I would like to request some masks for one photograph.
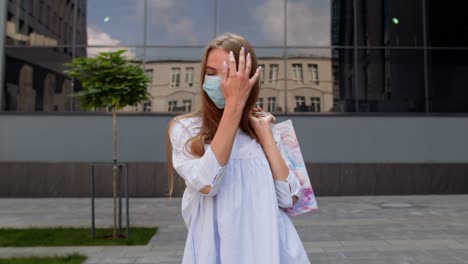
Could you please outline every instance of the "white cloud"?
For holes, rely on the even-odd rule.
[[[109,34],[99,30],[96,27],[88,26],[87,31],[88,45],[93,46],[104,46],[102,45],[111,46],[119,46],[121,43],[121,41],[117,39],[113,39]],[[87,48],[88,57],[96,57],[99,52],[105,52],[116,51],[123,48],[119,47],[93,47],[91,48]],[[135,59],[136,55],[133,48],[128,48],[127,51],[123,55],[128,59]]]
[[[287,2],[288,18],[287,25],[288,45],[309,45],[326,46],[330,45],[330,26],[331,22],[329,4],[327,8],[314,8],[309,4],[302,2]],[[283,37],[283,4],[278,4],[278,0],[265,0],[265,2],[254,10],[253,15],[262,29],[265,36],[275,43],[282,43]],[[281,17],[277,16],[281,13]]]
[[[278,1],[267,0],[265,3],[259,6],[253,11],[253,15],[261,29],[263,30],[264,36],[266,36],[274,43],[283,43],[283,26],[284,28],[283,19],[283,13],[282,9],[283,5],[278,3]],[[281,14],[281,17],[278,17],[278,14]]]
[[[193,23],[191,19],[184,16],[183,14],[188,13],[189,9],[189,2],[183,3],[179,1],[158,0],[148,1],[148,9],[151,13],[150,18],[151,28],[159,32],[163,31],[172,41],[177,40],[181,40],[188,44],[196,44],[198,40],[196,35],[194,33],[195,31]],[[141,1],[137,1],[141,6]]]
[[[88,45],[118,45],[120,44],[120,40],[114,39],[107,33],[100,31],[99,30],[92,27],[88,27],[87,29],[88,41]]]

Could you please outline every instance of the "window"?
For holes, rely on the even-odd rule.
[[[66,42],[67,41],[68,43],[68,33],[69,35],[68,28],[68,23],[66,22],[64,22],[64,24],[62,28],[62,34]]]
[[[257,106],[262,108],[263,110],[263,98],[258,98],[256,104]]]
[[[65,37],[63,35],[63,24],[64,26],[63,20],[60,16],[59,18],[58,31],[57,35],[58,34],[60,38],[61,38]]]
[[[39,12],[38,16],[39,20],[40,23],[44,23],[44,15],[43,13],[44,1],[42,0],[39,2],[39,6],[38,10],[39,8],[38,14]]]
[[[303,81],[303,77],[302,64],[292,64],[293,72],[293,80],[297,82],[298,83],[302,83]]]
[[[186,100],[183,100],[184,108],[186,109],[183,111],[187,112],[190,112],[192,107],[192,100],[188,100],[190,99]]]
[[[116,3],[117,8],[106,10],[108,13],[117,11],[122,12],[113,16],[122,16],[121,21],[131,25],[126,27],[131,28],[135,30],[133,40],[125,40],[130,33],[124,32],[120,35],[112,34],[112,37],[122,41],[122,44],[133,44],[154,46],[169,46],[166,54],[159,54],[159,47],[156,56],[160,56],[178,59],[189,54],[191,61],[199,60],[202,49],[193,47],[191,52],[186,53],[184,48],[180,49],[176,48],[174,53],[171,47],[176,46],[204,46],[207,39],[213,38],[213,32],[207,29],[212,29],[215,21],[214,17],[221,15],[219,7],[215,13],[213,9],[214,0],[208,0],[197,1],[189,0],[147,0],[132,0],[106,1],[100,0],[86,1],[82,0],[79,2],[93,2],[96,7],[104,7],[104,3]],[[101,14],[106,11],[93,12],[94,18],[90,20],[100,19]],[[227,31],[220,27],[220,22],[225,20],[221,19],[215,24],[221,32]],[[148,2],[146,12],[146,17],[142,16],[144,11],[143,6],[143,2]],[[143,27],[146,18],[146,23],[146,33]],[[244,10],[245,3],[239,4]],[[216,1],[220,7],[222,1]],[[102,28],[109,27],[101,23]],[[134,16],[138,17],[138,20],[134,18]],[[229,19],[234,18],[231,15]],[[165,47],[160,50],[166,50]],[[146,39],[142,38],[146,35]]]
[[[51,7],[49,6],[47,6],[46,13],[45,19],[46,17],[45,24],[48,29],[52,28],[51,27]]]
[[[318,64],[308,64],[308,68],[309,76],[310,77],[309,82],[311,82],[317,85],[319,84],[318,68]]]
[[[311,102],[310,111],[313,112],[321,112],[321,105],[320,107],[321,102],[319,101],[321,101],[319,97],[311,97]]]
[[[307,112],[308,110],[305,100],[305,96],[295,96],[296,104],[296,108],[293,110],[296,112]]]
[[[275,112],[276,108],[276,97],[268,97],[267,113],[268,112]]]
[[[186,67],[185,72],[186,70],[185,74],[186,72],[185,76],[185,80],[188,86],[191,87],[193,86],[193,82],[194,68],[192,67]]]
[[[151,83],[153,83],[153,69],[146,69],[145,72],[146,74],[149,78]]]
[[[27,2],[28,8],[27,6],[30,15],[33,15],[33,0],[28,0],[28,4]]]
[[[278,78],[278,68],[279,68],[278,64],[270,64],[270,71],[269,75],[270,83],[276,83]]]
[[[296,106],[298,106],[304,103],[305,105],[305,97],[303,96],[295,96],[296,104]]]
[[[263,64],[259,64],[260,68],[261,66],[260,77],[260,83],[263,84],[264,82],[265,69],[265,65]]]
[[[168,112],[175,112],[176,110],[177,105],[177,101],[175,100],[173,101],[168,101]]]
[[[151,102],[145,102],[143,105],[143,111],[146,112],[150,112],[151,110]]]
[[[57,14],[55,11],[53,14],[52,23],[54,23],[53,27],[51,27],[54,33],[58,34],[58,25],[59,27]]]
[[[19,32],[22,33],[23,33],[24,23],[25,22],[21,19],[20,18],[19,25]]]
[[[171,80],[170,87],[179,87],[180,85],[180,68],[176,67],[178,68],[172,68]]]

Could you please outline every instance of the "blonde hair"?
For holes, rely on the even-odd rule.
[[[166,156],[168,168],[169,196],[172,196],[174,188],[172,153],[172,147],[169,136],[170,130],[174,123],[182,119],[190,117],[201,117],[202,121],[200,132],[185,143],[184,147],[186,150],[189,143],[190,145],[190,153],[196,157],[202,157],[204,153],[204,144],[209,143],[214,137],[223,113],[223,109],[218,109],[208,96],[203,90],[202,85],[206,71],[206,65],[209,52],[213,49],[222,49],[228,52],[232,51],[236,59],[238,65],[240,48],[244,47],[246,54],[251,53],[252,64],[251,71],[249,75],[250,79],[254,75],[258,66],[257,59],[252,46],[247,40],[236,34],[230,33],[226,33],[217,37],[208,44],[202,57],[201,64],[200,80],[201,80],[200,90],[202,102],[200,109],[193,112],[175,117],[169,124],[166,131]],[[255,106],[258,96],[260,88],[258,80],[252,88],[245,105],[239,127],[244,133],[256,139],[257,138],[253,129],[249,124],[250,109]]]

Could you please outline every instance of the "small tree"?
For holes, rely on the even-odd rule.
[[[133,106],[149,100],[151,96],[147,90],[147,84],[151,81],[145,73],[142,67],[125,59],[122,55],[127,50],[119,50],[115,52],[101,52],[96,58],[76,58],[70,63],[64,64],[72,68],[64,72],[81,81],[82,90],[71,95],[76,96],[80,99],[81,107],[87,110],[102,108],[109,108],[112,110],[113,122],[113,188],[114,214],[113,239],[117,239],[117,174],[118,170],[117,161],[117,141],[116,112],[127,106]]]

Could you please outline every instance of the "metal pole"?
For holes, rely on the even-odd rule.
[[[4,48],[5,44],[5,27],[3,26],[1,27],[0,28],[0,111],[3,111],[4,106],[3,105],[4,98],[3,91],[7,89],[4,87],[5,81],[4,83],[5,75],[5,66],[6,49]],[[6,16],[8,7],[8,3],[7,1],[3,1],[0,5],[0,21],[6,21]],[[19,18],[19,13],[18,16]],[[6,102],[6,97],[5,100]]]
[[[78,0],[75,0],[74,3],[75,9],[74,7],[73,14],[73,21],[72,40],[72,58],[73,60],[76,56],[76,40],[77,42],[76,36],[77,20]],[[75,111],[74,106],[74,97],[72,96],[71,95],[69,99],[70,103],[70,109],[67,109],[71,112]],[[75,80],[76,79],[72,78],[71,83],[71,88],[72,92],[75,92]]]
[[[144,45],[143,50],[143,59],[142,57],[143,65],[143,69],[147,70],[146,69],[146,54],[147,36],[147,18],[148,0],[145,0],[144,3],[144,37],[143,41]]]
[[[284,10],[283,9],[284,15],[284,26],[283,31],[284,29],[283,36],[284,37],[283,44],[283,53],[284,73],[284,94],[285,92],[284,101],[284,109],[283,111],[286,115],[288,108],[288,97],[287,93],[288,93],[287,89],[288,85],[287,83],[288,77],[287,79],[288,72],[287,67],[288,69],[287,54],[287,0],[284,0],[283,4]],[[276,109],[273,110],[276,111]]]
[[[91,178],[91,209],[92,213],[91,213],[92,231],[92,237],[94,240],[95,236],[95,206],[94,199],[95,195],[94,190],[95,190],[94,181],[94,165],[95,164],[91,163],[91,171],[92,169]]]
[[[424,61],[424,78],[425,98],[425,110],[427,114],[430,111],[429,106],[429,89],[428,84],[429,86],[428,77],[428,62],[427,41],[427,37],[426,16],[426,1],[422,0],[422,7],[423,27],[423,31]]]
[[[357,13],[357,7],[358,9],[357,1],[359,0],[353,0],[353,4],[354,6],[353,10],[354,22],[354,31],[353,29],[354,35],[354,73],[355,99],[355,112],[359,112],[358,88],[358,73],[359,75],[358,68],[358,48],[357,50],[358,43],[358,39],[357,41],[358,36],[357,32],[358,28]]]
[[[214,0],[214,26],[213,30],[214,36],[215,38],[218,34],[218,16],[217,18],[218,12],[218,1],[216,0]]]
[[[122,165],[118,165],[118,187],[118,216],[119,236],[123,235],[122,234],[122,194],[121,187]]]
[[[130,234],[129,223],[129,202],[128,185],[129,181],[128,176],[129,176],[128,171],[128,163],[126,163],[126,182],[125,186],[126,204],[126,234],[128,239]]]

